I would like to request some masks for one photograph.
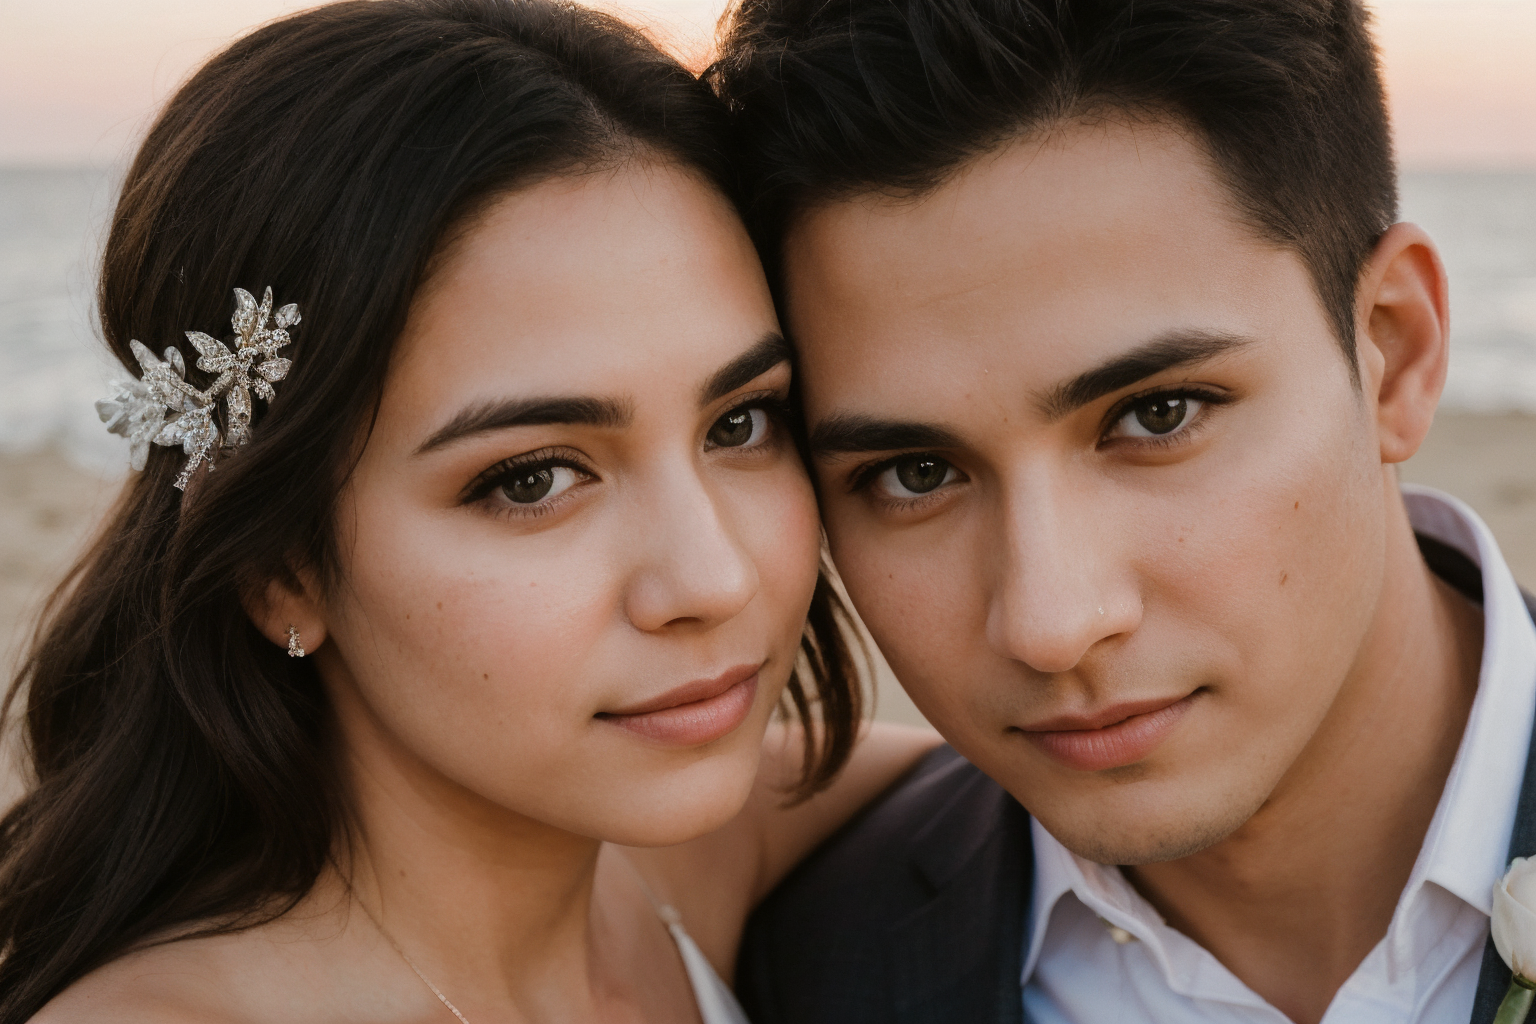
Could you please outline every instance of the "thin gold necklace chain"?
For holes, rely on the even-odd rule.
[[[467,1018],[453,1003],[425,974],[409,956],[348,883],[348,891],[352,898],[363,911],[370,921],[412,971],[461,1024],[469,1024]],[[680,920],[678,913],[670,904],[661,904],[635,865],[627,858],[621,858],[631,869],[640,888],[648,901],[669,928]]]
[[[373,914],[368,907],[350,888],[354,901],[358,904],[374,926],[406,964],[437,998],[453,1015],[462,1024],[469,1024],[467,1018],[431,980],[427,977],[382,924]]]

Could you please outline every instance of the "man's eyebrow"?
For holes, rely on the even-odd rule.
[[[778,332],[769,332],[750,348],[713,373],[700,389],[700,405],[707,405],[742,387],[778,365],[791,359],[792,349]]]
[[[839,453],[865,453],[917,448],[954,448],[960,445],[958,436],[946,428],[927,423],[883,420],[859,415],[843,414],[830,417],[817,424],[810,434],[808,444],[810,451],[816,455]]]
[[[1164,371],[1188,364],[1207,360],[1249,343],[1251,338],[1233,334],[1201,331],[1181,331],[1158,338],[1113,358],[1046,392],[1039,400],[1039,405],[1049,419],[1058,419],[1102,397]]]
[[[420,455],[475,434],[524,426],[556,424],[575,424],[609,428],[625,427],[633,417],[629,402],[607,398],[553,396],[492,401],[464,409],[423,443],[414,454]]]

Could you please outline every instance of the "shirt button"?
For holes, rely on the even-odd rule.
[[[1100,918],[1101,921],[1105,926],[1111,938],[1116,944],[1124,945],[1136,940],[1135,936],[1127,930],[1112,924]]]

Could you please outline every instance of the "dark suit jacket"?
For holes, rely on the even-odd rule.
[[[754,1024],[1023,1024],[1020,977],[1033,867],[1028,813],[997,784],[946,746],[928,754],[907,776],[802,863],[754,913],[747,928],[737,966],[737,989]],[[1509,856],[1536,855],[1536,755],[1528,757]],[[1511,977],[1488,941],[1471,1024],[1490,1024]],[[1475,565],[1458,555],[1465,564],[1443,569],[1427,558],[1447,581],[1481,599],[1481,580]],[[1536,598],[1525,598],[1536,621]]]

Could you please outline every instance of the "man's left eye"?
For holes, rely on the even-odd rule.
[[[1180,394],[1166,394],[1153,396],[1134,402],[1111,430],[1111,436],[1136,437],[1165,437],[1176,433],[1187,426],[1198,413],[1204,404],[1200,399]]]
[[[750,407],[736,409],[721,416],[712,426],[707,435],[708,442],[715,447],[747,447],[762,441],[768,428],[768,415],[762,408]]]

